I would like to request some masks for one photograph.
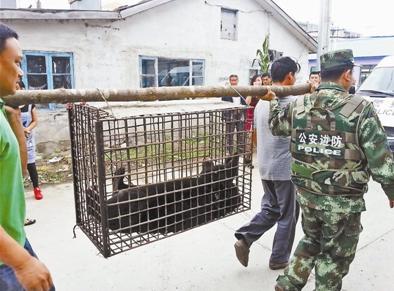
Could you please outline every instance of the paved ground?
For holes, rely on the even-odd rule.
[[[101,256],[92,244],[81,231],[77,229],[77,238],[73,239],[72,230],[75,220],[72,184],[43,187],[45,198],[41,201],[35,201],[29,192],[27,199],[28,216],[37,219],[37,224],[27,227],[28,236],[37,253],[50,269],[58,290],[76,291],[83,290],[184,290],[225,291],[240,290],[273,290],[275,279],[282,272],[269,270],[268,262],[273,234],[273,229],[252,246],[249,268],[242,267],[235,258],[233,244],[235,240],[233,236],[234,229],[247,222],[258,209],[262,193],[257,170],[254,169],[253,206],[251,211],[230,217],[167,239],[106,259]],[[394,210],[389,209],[387,200],[378,184],[372,182],[366,198],[368,211],[362,215],[364,228],[356,257],[349,274],[344,281],[344,290],[394,290],[394,286],[392,274],[394,266],[394,255],[392,251],[394,240]],[[313,277],[305,290],[313,290]],[[296,237],[297,242],[302,235],[302,231],[299,227]]]

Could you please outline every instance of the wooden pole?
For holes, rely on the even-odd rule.
[[[243,96],[265,96],[269,87],[277,96],[282,97],[292,95],[301,95],[310,92],[310,84],[302,84],[291,86],[237,86],[233,87],[229,86],[198,86],[176,87],[158,87],[138,89],[134,89],[116,90],[112,89],[108,90],[96,89],[67,89],[45,90],[31,90],[19,91],[13,95],[2,97],[7,105],[15,106],[25,104],[71,103],[76,102],[117,102],[136,101],[177,100],[187,98],[201,98],[216,97],[239,96],[239,94]]]

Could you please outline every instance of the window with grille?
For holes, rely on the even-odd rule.
[[[37,90],[56,89],[61,88],[70,89],[74,88],[73,57],[73,53],[30,51],[24,51],[24,58],[22,64],[22,68],[24,72],[23,82],[26,84],[26,88],[30,90]],[[48,108],[55,108],[54,104],[50,104]]]
[[[70,89],[74,87],[73,64],[73,60],[72,53],[62,53],[40,52],[24,52],[25,57],[22,66],[24,73],[25,82],[28,89],[33,90],[42,89],[54,89],[61,88]]]

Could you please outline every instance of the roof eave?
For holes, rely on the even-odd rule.
[[[283,25],[296,34],[297,38],[308,48],[311,53],[316,52],[318,45],[316,40],[310,35],[292,18],[273,1],[271,0],[256,0],[268,11]]]
[[[131,6],[120,11],[121,18],[126,18],[133,15],[137,14],[156,7],[160,5],[166,4],[166,3],[174,1],[175,0],[153,0],[147,2]]]
[[[107,20],[114,21],[119,19],[120,17],[118,12],[110,11],[102,11],[80,10],[58,10],[46,9],[32,10],[24,9],[26,10],[18,9],[0,9],[0,20]]]

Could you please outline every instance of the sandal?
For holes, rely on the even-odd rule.
[[[24,224],[24,226],[26,226],[34,224],[36,221],[35,219],[26,218]]]

